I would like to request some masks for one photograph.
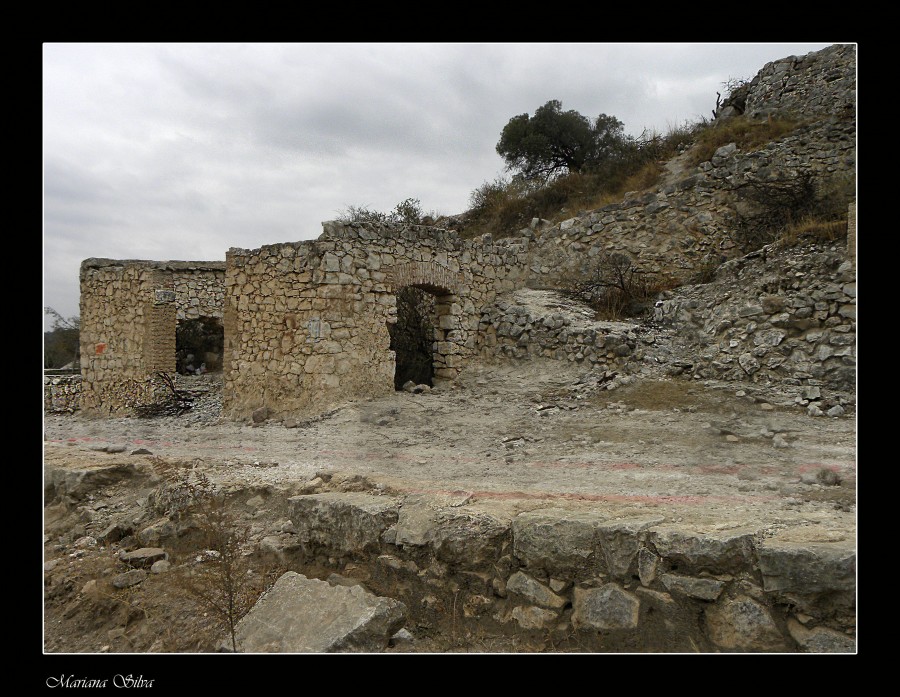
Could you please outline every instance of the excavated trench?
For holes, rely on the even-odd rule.
[[[385,637],[378,651],[787,652],[855,652],[855,469],[852,461],[853,427],[846,419],[823,420],[676,380],[624,387],[608,398],[580,391],[585,385],[537,364],[468,375],[459,389],[422,395],[403,393],[350,406],[325,420],[292,429],[276,423],[177,428],[178,419],[93,421],[70,416],[48,417],[45,453],[47,651],[212,651],[218,646],[211,637],[196,637],[197,611],[170,596],[178,573],[189,573],[204,557],[204,541],[188,518],[175,519],[165,507],[165,465],[206,477],[225,496],[230,523],[249,532],[243,542],[257,592],[287,570],[339,586],[360,585],[373,594],[402,602],[406,609],[405,637]],[[118,591],[111,582],[130,571],[118,554],[148,547],[163,548],[172,566],[166,573],[147,572],[140,584]],[[774,434],[789,440],[790,448],[772,448]],[[161,619],[171,628],[164,639],[152,623]]]
[[[254,488],[229,491],[229,512],[236,523],[267,520],[272,532],[248,544],[258,582],[291,570],[338,586],[361,585],[375,595],[399,600],[406,608],[405,630],[415,640],[405,643],[384,636],[383,650],[395,651],[774,652],[854,652],[855,553],[849,544],[800,545],[769,540],[752,526],[699,532],[667,523],[665,514],[623,518],[588,507],[542,508],[510,518],[500,510],[472,504],[470,494],[402,494],[385,489],[345,490],[372,486],[363,478],[337,477],[320,485],[339,490],[290,496],[286,492]],[[175,567],[165,573],[172,576],[208,555],[203,536],[190,518],[174,522],[146,504],[134,528],[109,526],[94,551],[116,559],[118,576],[106,571],[70,586],[63,615],[100,625],[104,645],[120,626],[134,651],[173,650],[172,646],[147,644],[158,632],[143,628],[140,608],[172,606],[172,600],[154,600],[154,594],[167,594],[165,575],[148,574],[142,595],[130,589],[132,613],[106,601],[107,624],[96,599],[116,596],[111,583],[129,573],[119,560],[121,550],[159,548]],[[79,484],[65,493],[68,482],[85,481],[84,470],[64,474],[55,468],[51,473],[56,510],[79,497],[99,499],[101,490]],[[142,467],[116,465],[89,470],[97,485],[126,477],[140,484]],[[100,650],[100,646],[78,648],[57,636],[51,643],[60,650]],[[193,650],[213,650],[217,642],[209,640]],[[59,596],[59,580],[47,586]],[[148,500],[164,499],[155,488]]]

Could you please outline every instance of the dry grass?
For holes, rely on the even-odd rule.
[[[754,121],[742,116],[739,116],[710,126],[699,131],[696,142],[690,153],[688,160],[693,167],[710,160],[718,148],[733,142],[742,150],[752,150],[776,140],[793,131],[805,123],[799,120],[790,118],[770,118],[765,121]]]
[[[710,159],[719,147],[733,142],[743,150],[752,150],[782,137],[807,123],[796,118],[770,118],[764,121],[756,121],[740,116],[721,122],[701,122],[668,129],[667,135],[645,134],[636,141],[633,151],[620,161],[605,164],[597,171],[567,174],[541,186],[502,177],[484,184],[472,193],[466,224],[461,232],[464,237],[472,237],[487,233],[499,238],[515,235],[534,218],[542,218],[554,223],[620,202],[627,191],[646,191],[656,186],[665,171],[663,163],[686,149],[688,166],[696,166]]]
[[[595,210],[610,205],[621,202],[625,193],[632,191],[643,191],[654,187],[659,181],[664,171],[663,165],[656,161],[645,164],[638,170],[611,187],[592,194],[586,194],[575,197],[569,201],[569,207],[581,210]],[[557,222],[568,217],[563,213],[558,213],[548,219],[552,222]]]
[[[611,397],[617,401],[623,401],[637,409],[652,410],[669,410],[673,408],[685,408],[698,405],[702,398],[702,390],[695,382],[684,380],[639,380],[631,384],[620,388]]]
[[[812,217],[800,221],[785,228],[779,241],[782,246],[789,247],[812,241],[831,242],[846,237],[848,222],[847,218],[835,220],[823,220]]]
[[[594,171],[566,174],[542,186],[501,178],[484,184],[472,193],[468,220],[462,235],[469,237],[490,233],[497,237],[506,237],[514,235],[534,218],[543,218],[553,223],[621,201],[627,191],[642,191],[656,185],[664,171],[662,162],[676,155],[694,139],[700,124],[686,124],[679,127],[672,127],[666,135],[644,134],[634,141],[632,149],[620,160],[605,163]]]
[[[650,411],[687,410],[717,415],[730,415],[736,413],[755,413],[757,409],[753,400],[736,400],[729,392],[710,388],[690,379],[671,378],[666,380],[658,379],[639,379],[628,385],[624,385],[611,392],[603,391],[597,393],[591,398],[591,403],[597,406],[604,406],[611,402],[622,402],[633,408]],[[612,440],[609,434],[605,434],[604,440]]]

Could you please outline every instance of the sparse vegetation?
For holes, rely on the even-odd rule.
[[[648,304],[663,290],[672,287],[672,283],[655,274],[645,272],[636,265],[628,255],[617,253],[600,255],[594,265],[593,271],[587,280],[575,284],[570,290],[571,294],[589,304],[597,313],[599,319],[615,320],[642,315],[648,308]]]
[[[646,190],[656,185],[665,171],[663,162],[685,152],[686,164],[693,167],[711,159],[718,148],[733,142],[743,150],[757,149],[794,131],[806,122],[792,116],[756,121],[740,115],[721,121],[711,121],[704,119],[671,127],[666,134],[646,131],[636,138],[621,136],[603,158],[586,158],[584,163],[574,166],[557,163],[541,168],[521,154],[514,158],[498,144],[498,152],[506,157],[509,170],[518,172],[483,184],[471,194],[467,223],[463,234],[470,237],[486,233],[499,237],[514,236],[534,218],[546,219],[552,223],[620,201],[626,192]],[[747,82],[736,80],[725,84],[729,92],[726,101],[739,98]],[[526,114],[511,120],[507,128],[517,119],[522,122]],[[582,116],[582,129],[591,123]],[[540,152],[530,156],[538,163]]]
[[[686,124],[672,127],[666,135],[647,131],[637,138],[624,138],[615,156],[592,162],[580,170],[558,175],[545,182],[518,175],[502,176],[483,184],[472,193],[464,237],[490,233],[497,237],[512,236],[529,224],[532,218],[542,218],[554,222],[619,201],[626,192],[646,189],[655,185],[664,171],[661,162],[680,153],[692,142],[696,125]]]
[[[173,589],[193,601],[200,610],[212,616],[215,626],[227,633],[233,651],[237,651],[236,628],[238,621],[249,611],[263,590],[251,566],[249,527],[240,525],[226,503],[224,494],[218,490],[205,474],[192,468],[185,468],[157,459],[153,468],[167,483],[163,501],[167,515],[173,520],[182,521],[189,519],[193,529],[199,537],[201,551],[188,563],[173,572]]]
[[[698,130],[695,144],[689,156],[689,165],[696,166],[711,159],[718,148],[733,142],[742,150],[751,150],[778,139],[795,130],[804,123],[798,119],[788,117],[772,118],[762,121],[752,120],[743,116],[738,116],[722,121],[716,121]]]
[[[338,216],[337,220],[343,223],[372,222],[386,224],[401,224],[426,225],[431,224],[439,216],[434,212],[428,214],[422,209],[420,199],[408,198],[400,202],[388,213],[374,210],[367,206],[358,206],[350,205]]]
[[[52,330],[44,333],[44,369],[57,369],[69,364],[78,362],[80,351],[80,318],[76,316],[65,318],[52,307],[44,307],[44,313],[51,316],[54,321]]]
[[[722,85],[725,90],[725,97],[723,100],[721,93],[717,93],[716,109],[712,111],[714,119],[722,110],[728,107],[732,107],[738,114],[743,114],[745,109],[746,100],[752,79],[746,78],[737,78],[729,77]]]
[[[751,179],[735,189],[739,197],[752,205],[752,211],[737,217],[735,236],[742,250],[746,253],[776,241],[789,245],[811,239],[832,241],[846,235],[848,205],[855,195],[855,176],[818,177],[809,171],[795,176],[763,179]]]
[[[690,284],[705,284],[710,283],[715,279],[716,273],[720,265],[719,261],[712,259],[706,259],[696,267],[694,274],[691,278]]]
[[[785,246],[792,246],[808,240],[818,240],[826,242],[831,242],[846,236],[847,232],[847,217],[845,212],[843,219],[823,221],[811,217],[786,227],[780,239]]]
[[[165,415],[176,415],[184,413],[192,408],[194,399],[188,392],[177,388],[171,375],[164,372],[156,372],[155,377],[158,387],[155,393],[155,398],[151,402],[135,404],[133,408],[136,415],[142,418],[148,418]]]

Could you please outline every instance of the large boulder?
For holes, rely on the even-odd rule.
[[[266,592],[236,627],[236,638],[239,650],[249,653],[317,653],[340,652],[376,652],[386,648],[390,639],[405,624],[407,609],[404,604],[396,600],[373,595],[360,586],[333,586],[326,582],[308,578],[295,572],[287,572],[279,578],[271,589]]]

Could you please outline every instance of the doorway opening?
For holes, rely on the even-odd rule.
[[[397,309],[397,321],[387,325],[390,336],[390,349],[395,352],[396,360],[394,384],[396,390],[403,390],[403,385],[410,381],[417,385],[422,384],[433,386],[434,377],[435,309],[435,296],[430,292],[417,286],[406,286],[396,293]]]
[[[209,317],[199,317],[201,318],[179,321],[176,327],[176,369],[179,374],[186,375],[203,374],[209,372],[221,372],[224,342],[224,327],[221,319]]]

